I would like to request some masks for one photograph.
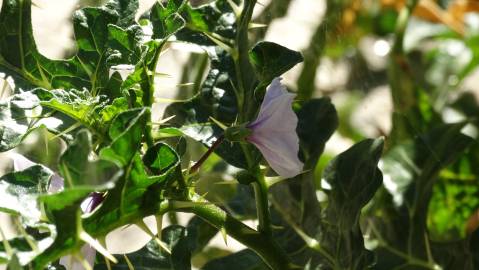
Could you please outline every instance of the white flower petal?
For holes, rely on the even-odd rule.
[[[268,86],[263,102],[261,106],[260,111],[263,110],[264,107],[268,106],[269,102],[285,94],[289,94],[287,91],[285,86],[281,84],[281,78],[274,78],[270,85]]]
[[[252,136],[250,140],[260,151],[273,170],[281,176],[285,178],[290,178],[300,174],[303,168],[303,164],[299,159],[297,155],[299,148],[296,134],[288,133],[284,133],[279,135],[271,135],[267,137],[263,136]]]

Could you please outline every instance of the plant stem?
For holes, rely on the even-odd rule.
[[[190,173],[194,173],[197,172],[202,165],[213,152],[224,140],[224,136],[222,134],[205,153],[190,169]]]
[[[251,64],[249,61],[249,43],[248,36],[249,24],[251,20],[256,0],[245,0],[243,9],[240,17],[238,20],[238,28],[235,40],[236,47],[232,54],[234,61],[238,87],[237,94],[239,114],[239,121],[242,122],[247,120],[247,114],[250,104],[252,104],[253,92],[253,85],[255,81],[255,78]]]
[[[162,215],[167,213],[182,212],[194,213],[219,230],[223,229],[226,233],[258,254],[271,269],[278,270],[288,270],[293,268],[287,255],[277,244],[271,237],[255,230],[247,226],[240,221],[231,216],[220,208],[203,200],[200,196],[194,194],[195,201],[177,201],[167,200],[160,202],[156,215]],[[123,216],[115,221],[108,224],[108,226],[99,226],[95,220],[83,220],[84,229],[93,237],[100,238],[116,228],[129,224],[134,224],[139,220],[143,219],[143,214],[139,211],[127,216]]]
[[[408,139],[415,136],[410,130],[421,127],[421,116],[418,107],[417,89],[415,80],[409,63],[404,51],[404,37],[408,23],[414,9],[417,4],[418,0],[410,0],[400,13],[397,21],[393,46],[390,55],[388,70],[388,76],[394,108],[394,112],[392,118],[393,125],[389,142],[392,145],[402,140]]]
[[[254,8],[256,4],[256,0],[244,0],[244,6],[238,24],[238,31],[236,37],[236,55],[233,55],[235,63],[236,74],[239,88],[237,95],[239,111],[239,121],[243,122],[250,119],[251,108],[254,104],[254,88],[255,78],[251,64],[249,60],[249,43],[248,36],[249,24],[251,20]],[[269,208],[268,199],[268,188],[263,175],[257,164],[253,164],[249,149],[246,145],[241,145],[242,149],[246,158],[249,169],[253,171],[257,181],[253,183],[259,224],[258,229],[262,233],[267,237],[271,237],[272,233]]]
[[[304,58],[303,67],[297,81],[298,95],[298,100],[307,100],[311,98],[317,88],[315,82],[315,78],[317,69],[320,64],[323,53],[329,40],[327,35],[331,36],[331,29],[334,29],[335,25],[339,24],[342,17],[343,12],[342,12],[346,5],[345,1],[327,0],[327,10],[325,14],[325,18],[321,21],[314,32],[309,45],[303,52]]]
[[[259,168],[258,164],[254,164],[249,150],[246,144],[241,144],[242,149],[244,154],[250,171],[255,175],[256,181],[252,183],[254,191],[256,207],[259,224],[258,228],[260,232],[262,232],[270,236],[272,235],[271,222],[269,207],[268,196],[268,184],[267,184],[263,174]]]
[[[257,181],[251,184],[253,185],[256,202],[257,214],[259,223],[258,230],[264,233],[269,236],[272,236],[272,230],[270,213],[269,209],[268,194],[268,187],[266,182],[264,176],[260,170],[258,169],[256,176]]]
[[[179,209],[179,211],[193,213],[200,217],[216,228],[225,230],[227,234],[257,253],[270,268],[276,270],[286,270],[292,268],[287,256],[283,250],[269,236],[254,230],[234,218],[215,205],[207,204],[197,204],[199,205],[184,209]]]
[[[142,85],[144,93],[143,100],[143,105],[147,107],[152,108],[154,98],[154,94],[155,88],[154,83],[156,71],[156,67],[158,63],[161,52],[164,44],[163,44],[155,48],[154,57],[150,63],[143,63],[143,68],[148,72],[147,76],[148,80],[146,85]],[[152,135],[152,125],[146,125],[145,137],[146,141],[148,147],[152,147],[154,145],[154,141]],[[151,115],[150,120],[151,122]]]

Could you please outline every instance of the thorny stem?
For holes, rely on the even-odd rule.
[[[152,71],[150,76],[148,74],[148,87],[145,88],[146,92],[143,97],[144,106],[151,108],[153,103],[154,97],[154,89],[155,91],[154,82],[155,76],[156,72],[155,72],[163,46],[159,46],[156,50],[152,61],[149,66],[145,62],[143,68],[148,71]],[[154,141],[152,135],[152,125],[146,125],[145,137],[146,141],[148,147],[152,147],[154,145]],[[151,115],[150,118],[151,121]]]
[[[254,105],[254,92],[253,85],[255,81],[254,76],[249,58],[249,41],[248,36],[249,24],[251,20],[254,8],[256,4],[256,0],[244,0],[243,9],[238,20],[238,30],[235,41],[236,43],[236,49],[233,55],[238,85],[237,95],[239,112],[238,122],[243,122],[249,119],[250,106]],[[247,145],[241,145],[248,167],[256,177],[256,182],[253,183],[259,224],[259,231],[267,237],[271,237],[272,233],[268,199],[268,187],[265,181],[264,176],[258,165],[254,163]]]
[[[271,218],[270,215],[268,199],[268,185],[266,182],[265,178],[258,165],[254,163],[247,145],[245,144],[240,144],[246,159],[248,166],[255,176],[257,182],[253,182],[252,184],[254,191],[256,205],[257,215],[259,223],[258,227],[259,231],[263,232],[267,235],[271,236],[272,234]]]
[[[167,200],[163,201],[158,205],[158,209],[156,215],[162,215],[169,212],[186,212],[195,214],[219,230],[223,230],[230,236],[246,246],[258,254],[271,269],[278,270],[288,270],[293,268],[286,253],[277,244],[272,238],[247,226],[243,223],[230,215],[220,208],[206,201],[200,196],[195,194],[192,201],[179,201]],[[143,218],[142,213],[136,212],[121,218],[105,226],[99,226],[95,219],[90,220],[86,219],[83,223],[85,230],[93,237],[99,238],[106,234],[110,231],[122,226],[129,224],[134,224],[139,220]]]
[[[252,229],[233,217],[229,215],[217,206],[210,204],[196,204],[198,205],[185,209],[179,209],[183,212],[190,212],[195,214],[203,219],[213,226],[220,230],[224,230],[227,234],[257,253],[271,269],[278,270],[283,270],[292,269],[292,265],[289,261],[288,257],[285,253],[273,240],[270,236]]]
[[[259,231],[264,233],[268,236],[272,236],[271,216],[270,215],[268,197],[268,188],[263,174],[259,169],[256,176],[256,182],[252,183],[254,190],[256,201],[257,214],[259,223],[258,228]]]
[[[248,111],[248,107],[251,103],[253,96],[252,86],[255,80],[251,65],[249,61],[249,42],[248,35],[249,23],[251,20],[256,0],[245,0],[244,3],[241,15],[238,19],[238,29],[235,40],[236,47],[233,51],[233,55],[238,86],[237,94],[239,114],[239,121],[241,122],[245,121],[246,113]]]

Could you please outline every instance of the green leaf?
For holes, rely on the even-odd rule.
[[[303,61],[303,58],[300,52],[294,51],[272,42],[263,41],[256,44],[251,50],[249,54],[250,61],[255,69],[257,75],[261,82],[265,85],[269,84],[275,77],[279,77],[284,73],[289,70],[297,64]]]
[[[326,142],[337,128],[339,123],[338,115],[334,106],[329,98],[322,98],[318,99],[313,99],[302,104],[301,109],[297,112],[298,120],[298,126],[296,130],[300,139],[301,150],[303,151],[305,160],[313,166],[315,166],[320,155],[323,151]]]
[[[469,148],[453,163],[446,168],[441,170],[437,183],[433,186],[433,193],[428,211],[428,231],[432,240],[441,241],[448,241],[465,238],[467,232],[472,232],[476,227],[474,220],[475,213],[479,206],[479,187],[477,184],[479,181],[479,169],[476,165],[479,161],[479,145],[476,140]]]
[[[287,252],[293,262],[302,265],[309,260],[313,266],[325,260],[323,257],[312,249],[308,248],[304,241],[291,226],[288,220],[295,221],[296,226],[302,230],[308,235],[312,236],[316,235],[321,227],[321,205],[318,201],[317,196],[317,187],[320,186],[320,177],[316,173],[315,169],[318,165],[318,161],[327,141],[335,131],[338,126],[338,115],[334,106],[331,102],[329,98],[321,98],[307,101],[299,104],[297,112],[298,120],[297,133],[300,140],[300,152],[304,161],[304,173],[300,174],[289,181],[285,181],[274,185],[270,190],[272,200],[275,206],[272,210],[272,219],[275,225],[282,227],[280,230],[275,230],[274,236],[279,245]],[[276,209],[282,209],[281,213]],[[320,161],[324,161],[324,156]]]
[[[184,227],[176,225],[172,225],[162,230],[162,240],[167,243],[171,251],[170,261],[173,269],[178,270],[184,270],[191,269],[191,253],[190,248],[187,237],[187,231]]]
[[[78,250],[83,243],[80,237],[80,234],[83,230],[81,224],[81,210],[80,205],[91,192],[99,188],[95,187],[79,187],[69,189],[50,195],[44,195],[40,197],[40,201],[43,203],[45,208],[48,213],[51,220],[55,225],[56,231],[54,242],[33,260],[34,269],[41,269],[51,262],[58,259],[62,256]],[[104,188],[108,188],[110,186],[105,185]]]
[[[7,269],[14,270],[22,270],[24,269],[20,263],[18,256],[15,254],[14,254],[8,263]]]
[[[39,237],[35,237],[35,238],[30,235],[23,237],[17,237],[0,242],[0,264],[4,264],[13,263],[20,265],[30,260],[39,253],[39,250],[33,250],[31,243],[41,248],[49,244],[53,241],[50,237],[46,237],[42,239]],[[7,252],[6,246],[4,241],[8,243],[9,249]]]
[[[166,144],[162,143],[158,143],[151,148],[149,148],[143,157],[143,161],[147,168],[157,175],[162,174],[167,171],[179,161],[179,158],[177,154],[171,147]]]
[[[132,21],[131,14],[125,15],[138,5],[137,1],[120,1],[112,0],[104,7],[97,8],[89,7],[83,9],[75,12],[73,19],[75,34],[79,50],[73,61],[81,63],[84,70],[91,85],[89,87],[93,93],[104,92],[109,80],[109,68],[114,65],[120,64],[136,64],[140,56],[140,47],[139,43],[142,37],[141,28],[137,25],[129,25],[127,29],[123,27],[124,23]],[[122,13],[124,17],[119,17]]]
[[[441,170],[459,158],[475,140],[461,133],[465,123],[439,125],[424,134],[417,136],[414,140],[410,140],[398,145],[389,151],[383,161],[383,171],[389,182],[385,187],[392,196],[392,203],[395,207],[388,208],[386,218],[381,220],[394,234],[402,243],[407,242],[411,252],[415,253],[417,257],[427,258],[426,244],[424,240],[424,235],[427,231],[427,223],[428,211],[433,193],[433,188],[436,184]],[[399,224],[410,224],[407,228]],[[392,216],[396,216],[393,221]]]
[[[15,78],[20,77],[31,84],[48,89],[61,88],[89,89],[94,93],[105,91],[109,80],[109,68],[119,63],[126,64],[136,64],[140,54],[140,42],[143,35],[141,29],[134,21],[134,15],[139,1],[110,0],[105,7],[88,7],[76,12],[73,17],[73,25],[78,48],[78,54],[69,60],[51,60],[38,53],[32,32],[31,15],[31,0],[13,0],[11,1],[4,1],[0,15],[0,69]]]
[[[0,151],[3,152],[11,149],[19,145],[24,138],[36,127],[34,120],[31,119],[29,114],[39,105],[39,101],[36,96],[29,92],[25,92],[12,96],[4,101],[0,102]]]
[[[36,165],[21,171],[9,173],[0,178],[0,191],[2,195],[0,199],[0,211],[6,212],[14,215],[21,216],[28,224],[32,224],[40,220],[41,214],[41,210],[37,200],[39,195],[46,192],[50,180],[53,175],[53,172],[47,168],[40,165]]]
[[[160,2],[156,2],[151,9],[150,20],[153,26],[153,34],[152,38],[165,40],[180,30],[185,26],[185,22],[183,18],[178,14],[179,8],[183,5],[183,1],[177,4],[173,0],[169,0],[166,6]]]
[[[192,253],[195,254],[202,251],[208,244],[211,239],[218,233],[218,229],[214,227],[199,217],[194,215],[189,221],[187,227],[187,235]]]
[[[236,16],[227,0],[217,0],[205,5],[194,8],[189,5],[185,6],[181,14],[186,22],[186,27],[176,34],[177,38],[180,40],[206,46],[212,46],[216,44],[211,39],[213,33],[219,36],[223,40],[234,40],[236,33]]]
[[[63,90],[56,90],[48,91],[44,89],[38,88],[28,92],[23,92],[12,96],[0,103],[0,151],[6,151],[19,145],[28,134],[39,127],[45,127],[51,132],[55,134],[59,134],[67,140],[71,140],[75,129],[71,128],[78,122],[87,128],[95,134],[106,139],[106,133],[112,118],[121,112],[127,110],[128,106],[124,98],[115,99],[111,105],[106,105],[107,101],[105,96],[98,96],[94,97],[86,90],[82,91],[72,90],[67,91]]]
[[[412,141],[407,141],[391,149],[383,159],[384,163],[382,170],[395,185],[395,189],[388,189],[397,205],[412,204],[416,193],[423,192],[424,188],[430,189],[435,181],[440,170],[457,159],[473,142],[471,138],[461,133],[464,123],[446,124],[438,126],[427,133],[418,137]],[[423,198],[423,203],[428,203],[427,199]]]
[[[117,162],[123,166],[127,166],[139,148],[146,123],[150,118],[150,111],[146,108],[137,108],[120,113],[113,121],[109,130],[109,134],[112,141],[111,145],[105,148],[100,151],[100,157],[115,162]]]
[[[270,269],[261,259],[258,255],[249,249],[245,249],[230,255],[220,258],[212,260],[202,267],[202,269],[207,270],[220,270],[224,269],[237,270],[263,270]]]
[[[177,116],[170,122],[179,128],[184,126],[183,131],[187,135],[209,147],[217,140],[222,133],[220,128],[211,124],[209,118],[212,117],[227,125],[231,124],[236,120],[238,112],[235,91],[237,80],[233,58],[225,47],[220,46],[210,39],[215,38],[227,43],[234,39],[236,34],[236,16],[227,0],[218,0],[194,9],[189,5],[185,5],[181,13],[186,22],[186,27],[174,34],[179,41],[191,42],[203,46],[210,58],[211,68],[197,95],[187,102],[179,102],[171,104],[166,111],[164,117]],[[214,152],[220,156],[233,166],[247,168],[246,160],[239,144],[222,143]],[[255,151],[258,160],[260,155]]]
[[[155,175],[151,176],[147,174],[147,169],[137,149],[133,156],[127,162],[124,169],[126,173],[123,176],[117,183],[114,189],[108,192],[101,206],[92,215],[85,219],[85,225],[86,230],[95,234],[102,233],[106,233],[110,230],[123,225],[136,222],[146,216],[155,214],[159,210],[160,204],[165,195],[165,186],[170,180],[174,181],[178,176],[176,172],[180,164],[178,156],[170,147],[161,143],[152,148],[149,152],[146,162],[151,165],[157,163],[161,164],[160,175]],[[117,140],[124,140],[127,136],[119,136]],[[126,157],[131,154],[128,152],[122,156]],[[114,133],[118,132],[113,130]]]
[[[154,75],[156,72],[156,67],[159,56],[165,43],[153,40],[148,42],[143,46],[142,55],[139,62],[136,65],[134,70],[121,85],[121,91],[129,100],[130,107],[139,107],[143,105],[148,106],[153,103],[154,82]]]
[[[169,146],[163,143],[159,143],[149,149],[143,159],[145,163],[142,161],[138,153],[134,158],[130,166],[130,176],[125,183],[123,187],[124,191],[120,205],[123,213],[132,213],[144,207],[148,211],[152,211],[163,197],[162,191],[169,180],[175,180],[174,177],[182,177],[181,173],[177,174],[177,170],[180,169],[179,164],[180,160],[176,152]],[[152,177],[145,172],[149,171],[146,168],[150,169],[153,175]],[[153,205],[148,205],[150,203]]]
[[[0,16],[0,67],[6,71],[14,72],[15,75],[22,77],[29,81],[35,85],[49,85],[42,77],[41,71],[38,67],[38,53],[33,36],[31,21],[31,0],[24,1],[3,1]]]
[[[61,157],[59,165],[60,171],[66,182],[70,187],[77,186],[97,186],[118,179],[123,172],[112,162],[100,159],[92,161],[90,158],[92,153],[91,136],[86,130],[84,130],[77,133],[75,141],[71,144]]]
[[[81,123],[86,127],[93,131],[97,131],[101,134],[102,133],[101,120],[98,116],[99,112],[106,104],[105,96],[97,96],[93,97],[87,90],[80,91],[72,89],[68,91],[64,90],[53,90],[49,91],[44,89],[37,89],[33,92],[40,100],[40,105],[62,113]]]
[[[53,115],[40,106],[40,99],[35,94],[36,90],[32,92],[23,92],[14,95],[5,100],[0,102],[0,152],[6,151],[18,146],[29,133],[42,126],[47,128],[54,133],[57,134],[61,133],[71,125],[72,121],[60,115]]]
[[[322,248],[333,257],[340,268],[363,269],[370,267],[374,260],[371,252],[365,249],[363,237],[359,224],[359,217],[362,209],[372,198],[382,183],[382,174],[377,166],[383,150],[383,139],[368,139],[354,145],[331,161],[323,173],[323,186],[328,196],[328,204],[324,212],[324,216],[318,240],[321,244]]]
[[[361,210],[372,198],[376,191],[382,185],[382,172],[376,167],[382,154],[384,139],[368,139],[356,144],[349,149],[339,155],[330,162],[323,173],[323,181],[326,186],[325,191],[328,195],[328,206],[325,213],[328,221],[338,226],[341,231],[351,230],[359,221],[359,215]]]
[[[110,0],[110,1],[106,3],[105,7],[108,9],[114,10],[118,13],[119,17],[119,19],[116,24],[121,27],[128,27],[133,24],[135,24],[135,16],[137,11],[139,7],[139,3],[138,0]]]
[[[83,229],[81,216],[82,212],[80,206],[91,193],[104,191],[116,187],[115,183],[121,174],[121,170],[107,179],[89,180],[89,183],[83,179],[74,179],[78,182],[90,184],[85,184],[73,187],[66,187],[63,191],[53,194],[43,195],[38,198],[43,205],[49,219],[55,226],[54,242],[33,260],[33,267],[36,269],[41,269],[49,263],[58,259],[62,256],[79,250],[84,243],[85,238],[81,235],[85,233]],[[68,161],[69,169],[80,169],[83,165],[87,171],[89,166],[95,166],[99,170],[104,170],[104,161],[93,162],[89,163],[88,149],[89,137],[85,132],[80,132],[79,137],[75,144],[66,151],[65,155],[61,157],[62,170],[64,173],[66,167],[65,162]],[[69,174],[75,178],[88,177],[88,172],[83,172],[73,171],[77,174]],[[72,163],[73,160],[68,160],[72,157],[73,151],[78,151],[77,164]],[[80,150],[79,143],[85,143],[88,150]],[[111,169],[107,165],[107,170]],[[98,175],[102,175],[101,171]]]

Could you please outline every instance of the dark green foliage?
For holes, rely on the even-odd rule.
[[[243,250],[236,253],[208,262],[202,269],[209,270],[218,270],[227,268],[233,270],[238,269],[238,270],[242,269],[249,270],[264,270],[269,269],[255,253],[250,250]]]
[[[303,57],[299,52],[291,50],[275,43],[269,42],[260,42],[254,46],[249,55],[251,62],[256,71],[258,77],[263,83],[268,84],[276,77],[278,77],[299,63],[303,61]]]
[[[359,218],[361,210],[372,198],[381,185],[382,181],[382,172],[376,167],[382,152],[384,143],[383,139],[377,139],[375,140],[365,140],[355,145],[332,160],[326,168],[323,174],[323,179],[325,182],[325,191],[328,195],[328,204],[324,211],[324,218],[322,228],[319,232],[319,241],[326,252],[330,253],[335,259],[335,263],[336,267],[352,269],[365,269],[372,265],[374,261],[374,256],[371,251],[365,249],[363,242],[363,236],[359,224]]]

